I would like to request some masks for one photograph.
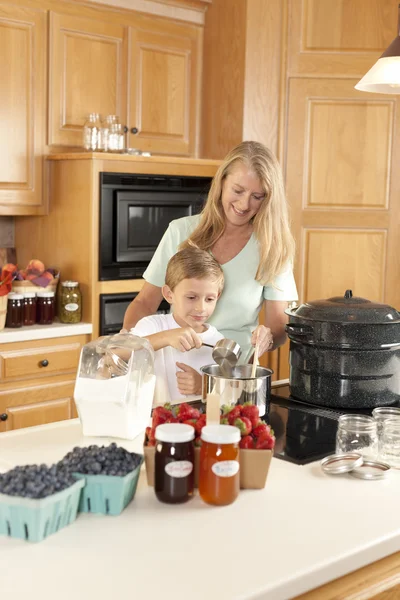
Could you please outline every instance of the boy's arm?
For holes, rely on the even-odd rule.
[[[159,350],[166,347],[170,346],[170,337],[171,329],[166,331],[162,331],[154,334],[144,336],[150,343],[155,351]]]

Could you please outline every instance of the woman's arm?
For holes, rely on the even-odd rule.
[[[123,328],[128,331],[135,326],[138,321],[144,317],[155,314],[162,300],[162,295],[161,288],[146,282],[145,282],[142,289],[132,302],[131,302],[126,311],[124,317]]]
[[[264,318],[265,320],[264,325],[270,329],[273,337],[273,347],[270,349],[273,350],[284,344],[287,338],[285,327],[288,322],[288,317],[284,312],[288,307],[288,302],[284,301],[266,300],[264,302]]]

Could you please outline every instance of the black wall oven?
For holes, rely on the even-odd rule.
[[[170,222],[175,219],[200,212],[208,193],[212,179],[208,177],[100,173],[100,197],[99,280],[137,279],[141,278]]]
[[[121,330],[123,323],[125,312],[131,301],[137,296],[138,292],[134,293],[104,294],[100,294],[100,335],[109,335],[117,333]],[[165,314],[170,312],[170,304],[164,299],[156,312]]]

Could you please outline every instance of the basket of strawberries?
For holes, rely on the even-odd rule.
[[[237,427],[241,430],[240,453],[240,488],[245,489],[261,489],[265,487],[275,442],[274,433],[270,426],[260,419],[258,407],[249,403],[241,405],[229,406],[222,406],[220,420],[221,424],[229,424]],[[144,452],[148,485],[154,486],[155,447],[156,443],[155,432],[157,426],[164,423],[183,423],[193,426],[195,430],[195,486],[197,486],[198,478],[200,449],[201,441],[200,437],[202,428],[206,425],[206,413],[201,411],[187,403],[173,406],[167,404],[154,408],[152,416],[152,425],[146,429],[144,445]]]

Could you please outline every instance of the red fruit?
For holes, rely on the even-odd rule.
[[[196,447],[200,447],[202,445],[202,441],[200,437],[196,437],[194,441],[194,444]]]
[[[258,425],[252,430],[252,435],[257,438],[258,438],[263,435],[268,434],[269,436],[270,432],[270,428],[267,424],[260,421]]]
[[[255,448],[258,449],[265,449],[269,450],[274,448],[275,444],[275,437],[268,434],[264,434],[263,436],[259,437],[256,441]]]
[[[234,422],[233,425],[239,428],[241,432],[241,436],[245,436],[249,435],[252,429],[252,425],[250,420],[246,417],[239,417],[241,418],[237,418]]]
[[[190,405],[187,403],[184,402],[180,404],[178,409],[177,416],[179,416],[185,412],[189,410],[190,410]]]
[[[249,418],[252,423],[253,428],[257,426],[259,421],[259,410],[257,406],[249,404],[246,404],[242,406],[241,415],[246,417]]]
[[[202,428],[206,425],[206,414],[202,415],[200,417],[195,423],[194,428],[195,426],[196,435],[200,436]]]
[[[165,422],[166,423],[179,423],[180,421],[179,419],[173,416],[169,416]]]
[[[235,405],[226,415],[225,413],[224,417],[227,418],[230,425],[233,425],[235,420],[240,417],[241,413],[241,406],[239,405]]]
[[[150,427],[146,427],[145,434],[145,436],[146,440],[150,439],[150,436],[152,428]]]
[[[152,418],[152,426],[155,427],[159,425],[159,424],[166,423],[168,419],[172,417],[172,415],[171,411],[162,406],[157,406],[159,407],[154,408]]]
[[[154,447],[156,444],[156,440],[154,439],[152,439],[148,441],[147,444],[148,447]]]
[[[239,447],[243,449],[253,449],[254,447],[254,441],[251,435],[247,435],[247,436],[242,437],[239,444]]]
[[[196,421],[193,419],[189,419],[191,420],[187,420],[183,421],[183,424],[186,424],[192,426],[194,429],[195,427]]]

